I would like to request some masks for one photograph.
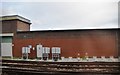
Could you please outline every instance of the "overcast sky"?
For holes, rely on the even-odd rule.
[[[5,0],[7,1],[2,1],[2,13],[0,13],[0,15],[19,15],[24,17],[30,20],[31,20],[31,30],[43,30],[68,29],[78,29],[99,28],[117,28],[118,26],[118,2],[119,0],[84,0],[75,1],[71,0],[71,2],[69,1],[49,1],[41,1],[35,0],[34,2],[31,0],[21,0],[21,2],[17,0],[14,0],[10,2],[9,0]]]

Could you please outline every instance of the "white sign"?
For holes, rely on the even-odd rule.
[[[37,45],[37,57],[42,57],[43,51],[43,49],[42,45],[38,44],[40,45]]]

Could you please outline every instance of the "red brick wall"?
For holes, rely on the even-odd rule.
[[[3,33],[7,33],[16,32],[17,26],[16,28],[17,21],[15,20],[7,20],[5,21],[1,21],[2,23],[2,31]]]
[[[61,47],[62,52],[61,55],[61,56],[68,57],[77,57],[78,52],[80,55],[81,56],[85,56],[86,51],[90,57],[93,56],[117,56],[116,38],[116,36],[115,32],[109,31],[104,31],[100,30],[102,31],[95,31],[97,32],[91,31],[86,31],[81,33],[81,31],[62,32],[40,32],[18,33],[18,34],[14,40],[14,48],[13,53],[15,57],[21,57],[21,51],[23,50],[21,50],[23,46],[33,45],[31,46],[36,47],[36,45],[40,43],[44,46],[49,47],[55,47],[53,46]],[[34,57],[35,59],[36,55],[36,50],[32,50],[32,54],[31,52],[30,57]],[[26,37],[27,38],[22,38],[23,36],[24,35],[30,36],[28,38]],[[79,36],[77,35],[74,34],[79,34]],[[62,35],[67,35],[65,36]]]
[[[26,31],[30,31],[30,25],[27,23],[25,23],[21,21],[17,21],[17,29],[19,30]]]
[[[28,31],[30,31],[30,25],[27,23],[17,20],[4,20],[6,21],[1,21],[2,23],[2,32],[5,33],[16,33],[17,30]]]

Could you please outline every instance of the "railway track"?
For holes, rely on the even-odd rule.
[[[83,75],[88,74],[88,75],[93,74],[91,75],[96,74],[94,75],[102,74],[100,75],[106,74],[104,75],[111,74],[109,75],[113,74],[113,75],[117,74],[119,75],[120,73],[120,62],[52,62],[32,61],[16,60],[2,60],[2,67],[3,75],[6,73],[9,73],[8,75],[10,75],[10,72],[11,73],[12,73],[11,75],[14,73],[22,75],[29,74],[29,75],[32,74],[32,75],[35,74],[35,75],[40,74],[60,74],[58,75],[62,74],[60,75],[67,74],[85,74]]]

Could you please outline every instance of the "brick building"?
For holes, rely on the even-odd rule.
[[[2,49],[1,47],[2,52],[2,56],[21,57],[22,57],[22,53],[24,53],[22,49],[24,48],[22,47],[29,47],[29,54],[28,52],[29,58],[43,57],[46,56],[49,58],[58,57],[76,57],[80,56],[82,57],[86,55],[90,56],[88,57],[96,56],[100,57],[103,56],[110,57],[108,56],[113,56],[117,57],[118,56],[119,44],[118,39],[119,29],[115,28],[97,29],[78,29],[60,30],[44,30],[34,31],[30,31],[30,24],[31,24],[30,20],[29,20],[17,15],[12,15],[14,16],[3,16],[1,21],[2,23],[2,35],[1,33],[2,39]],[[42,51],[40,52],[38,48],[38,46],[39,46],[40,49],[42,47]],[[46,55],[47,54],[49,55]]]

